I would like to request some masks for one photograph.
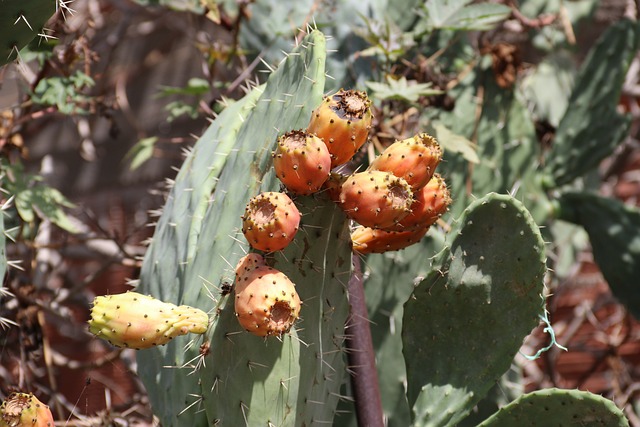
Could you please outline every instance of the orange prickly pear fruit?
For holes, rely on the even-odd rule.
[[[328,178],[331,168],[331,156],[324,142],[316,136],[302,131],[291,131],[278,138],[277,147],[273,154],[273,164],[277,176],[290,192],[297,194],[306,195],[317,192]]]
[[[24,393],[14,392],[4,401],[0,407],[0,427],[54,427],[54,420],[49,407],[40,401],[32,393]]]
[[[189,333],[202,334],[208,329],[208,316],[204,311],[185,305],[179,306],[161,301],[152,297],[133,292],[104,296],[99,296],[94,299],[89,326],[90,331],[98,337],[105,339],[115,346],[137,349],[144,349],[166,344],[175,337]]]
[[[386,171],[403,178],[407,181],[413,190],[421,188],[427,184],[433,175],[437,166],[441,160],[442,156],[442,152],[440,147],[435,138],[425,133],[421,133],[405,140],[395,142],[386,148],[370,165],[369,170],[375,170]]]
[[[299,317],[301,302],[294,285],[288,277],[280,271],[265,264],[263,258],[257,254],[249,254],[241,260],[236,268],[235,301],[235,313],[241,326],[250,333],[263,337],[274,335],[278,336],[287,332]]]
[[[245,282],[249,281],[253,274],[253,272],[262,267],[267,267],[263,256],[257,253],[249,253],[240,259],[235,269],[236,279],[236,283],[241,282]]]
[[[364,92],[341,89],[333,95],[326,96],[320,106],[314,110],[307,131],[315,134],[324,141],[331,155],[331,168],[343,164],[351,159],[367,140],[373,117],[370,106],[371,102]]]
[[[414,230],[433,225],[447,210],[452,201],[445,180],[436,172],[427,185],[420,189],[414,191],[414,201],[411,207],[411,212],[396,224],[388,229],[390,231],[407,231]]]
[[[298,230],[301,215],[294,203],[286,194],[278,192],[264,192],[252,198],[247,205],[243,216],[242,231],[250,245],[255,249],[267,252],[272,252],[284,249],[294,238]]]
[[[410,231],[387,231],[369,228],[370,227],[357,227],[351,234],[351,238],[354,251],[362,254],[375,253],[380,253],[399,250],[414,244],[424,237],[429,227],[425,227]]]
[[[395,225],[410,212],[410,207],[413,202],[412,191],[406,181],[387,172],[377,171],[368,171],[350,175],[342,185],[340,196],[340,206],[347,215],[360,224],[368,227],[385,229]]]

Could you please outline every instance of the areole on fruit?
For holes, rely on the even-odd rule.
[[[409,214],[411,205],[413,201],[413,194],[410,187],[404,179],[397,177],[390,173],[381,171],[368,171],[350,175],[341,187],[340,198],[340,206],[347,215],[360,224],[368,227],[385,229],[392,226]]]
[[[242,218],[243,223],[242,231],[250,245],[255,249],[267,252],[272,252],[284,249],[294,238],[299,228],[300,213],[294,203],[286,194],[278,192],[264,192],[252,198],[248,203],[245,209],[245,213]]]
[[[370,107],[371,103],[365,92],[341,89],[334,94],[325,97],[319,107],[313,112],[307,131],[316,135],[324,141],[331,155],[331,168],[345,163],[351,159],[367,140],[373,117]]]
[[[273,154],[273,163],[276,175],[291,193],[306,195],[317,192],[328,178],[331,167],[331,156],[324,142],[316,136],[299,130],[295,130],[286,133],[278,138],[276,149]]]

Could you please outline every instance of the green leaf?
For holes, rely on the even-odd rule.
[[[129,150],[125,156],[125,159],[131,162],[130,168],[132,171],[135,170],[145,162],[151,158],[153,154],[155,144],[159,138],[155,137],[149,137],[143,139],[139,141]]]
[[[83,89],[92,87],[95,83],[91,77],[79,71],[77,71],[74,75],[61,77],[57,76],[46,78],[39,81],[32,94],[32,99],[34,103],[45,105],[56,106],[59,112],[66,114],[86,114],[89,112],[80,106],[90,101],[90,97],[81,92]]]
[[[511,14],[511,9],[507,6],[499,4],[487,3],[472,4],[468,5],[469,0],[428,0],[425,4],[425,8],[428,14],[426,25],[432,29],[473,30],[486,30],[490,29],[497,23],[507,18]]]
[[[404,76],[396,79],[391,76],[386,76],[387,83],[383,83],[368,81],[365,83],[373,92],[370,97],[382,100],[402,100],[408,102],[416,102],[422,96],[430,96],[442,94],[441,90],[432,89],[432,83],[419,83],[415,80],[407,80]]]
[[[444,150],[461,154],[464,159],[472,163],[479,163],[479,158],[476,150],[476,146],[470,140],[463,136],[455,133],[445,126],[443,123],[438,122],[432,125],[436,138]]]

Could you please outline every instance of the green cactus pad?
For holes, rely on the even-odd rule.
[[[335,327],[342,329],[348,310],[345,300],[336,300],[337,285],[348,279],[350,263],[337,242],[342,236],[338,226],[345,220],[336,212],[323,211],[326,200],[308,210],[315,212],[304,217],[295,241],[285,253],[288,260],[303,258],[303,265],[290,265],[278,259],[277,266],[295,282],[304,273],[306,286],[331,289],[322,299],[303,302],[301,325],[314,331],[321,339],[310,337],[303,342],[296,339],[297,329],[280,341],[275,337],[265,341],[240,330],[226,296],[221,290],[224,284],[233,282],[235,264],[249,248],[240,231],[242,213],[248,200],[260,192],[278,190],[278,183],[271,169],[271,152],[279,135],[288,130],[305,128],[315,106],[321,102],[324,86],[325,38],[320,32],[314,31],[282,62],[266,83],[223,111],[197,143],[178,174],[146,257],[141,274],[141,290],[163,300],[200,308],[214,314],[209,335],[210,350],[199,357],[197,341],[187,352],[183,347],[189,341],[182,336],[163,347],[139,353],[140,372],[149,392],[154,409],[165,426],[210,425],[223,418],[225,425],[266,425],[268,420],[277,426],[296,418],[304,405],[317,405],[314,421],[332,420],[341,381],[339,361],[333,361],[341,354],[332,341]],[[310,233],[330,229],[332,234],[318,240],[323,248],[320,254],[310,247],[317,242],[301,240]],[[313,308],[317,303],[317,315],[329,322],[323,327],[307,324],[306,306]],[[317,399],[298,402],[297,387],[309,394],[318,386]],[[314,361],[314,368],[300,372],[299,352],[307,357]],[[306,227],[307,221],[314,221],[316,211],[323,213],[323,218],[311,228]],[[323,270],[317,266],[329,261],[321,276],[305,269]],[[246,354],[242,360],[237,349],[244,347],[256,352]],[[329,308],[319,305],[328,301],[339,308],[329,314]],[[227,347],[231,340],[236,345]],[[332,257],[341,257],[339,263]]]
[[[412,296],[405,305],[402,334],[404,355],[407,367],[409,405],[413,407],[415,425],[444,426],[454,425],[464,417],[508,368],[524,339],[538,323],[538,317],[542,312],[540,299],[545,271],[544,243],[537,226],[524,206],[513,197],[492,193],[472,203],[465,211],[458,224],[458,228],[449,235],[449,247],[444,250],[436,267],[415,289]]]
[[[343,282],[348,279],[350,270],[350,246],[338,242],[348,242],[349,236],[343,212],[326,200],[306,196],[296,201],[306,221],[292,244],[283,252],[276,255],[272,265],[287,275],[294,283],[303,302],[299,320],[288,334],[279,339],[273,337],[266,339],[254,336],[243,330],[235,318],[232,301],[228,300],[219,312],[219,320],[212,338],[211,360],[203,374],[203,388],[213,390],[214,396],[207,407],[209,418],[219,420],[224,425],[246,425],[313,425],[332,422],[345,371],[343,357],[344,323],[348,313],[348,305]]]
[[[611,154],[627,135],[630,118],[621,115],[617,111],[621,91],[628,68],[638,49],[640,33],[638,23],[623,19],[607,29],[590,53],[577,78],[567,110],[560,122],[555,136],[552,148],[548,154],[544,171],[547,175],[544,179],[544,184],[551,188],[567,184],[597,166],[602,159]]]
[[[479,425],[478,427],[564,427],[569,426],[592,427],[628,427],[629,423],[621,411],[613,402],[598,395],[578,390],[565,390],[552,388],[526,394],[500,409],[499,411]]]
[[[599,266],[613,293],[621,303],[625,305],[632,315],[640,320],[640,285],[637,280],[640,276],[640,210],[624,204],[618,200],[599,196],[594,194],[575,192],[566,192],[557,199],[559,219],[567,221],[583,226],[589,235],[595,261]]]
[[[56,0],[2,0],[0,3],[0,66],[16,58],[16,53],[26,45],[39,34],[43,34],[43,27],[45,23],[56,11]]]

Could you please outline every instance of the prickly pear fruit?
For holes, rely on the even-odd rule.
[[[263,256],[257,253],[249,253],[240,259],[235,269],[236,279],[236,283],[241,282],[246,282],[250,281],[254,272],[261,267],[266,266],[265,261]]]
[[[0,407],[0,427],[54,427],[54,420],[49,407],[40,401],[32,393],[24,393],[14,392],[4,401]]]
[[[331,172],[328,180],[324,183],[323,188],[330,200],[336,203],[340,203],[340,191],[341,193],[343,183],[347,180],[348,176],[339,173]]]
[[[302,131],[290,131],[278,138],[277,147],[273,154],[273,164],[277,176],[288,189],[295,194],[306,195],[317,192],[328,178],[331,167],[331,156],[324,142],[316,136]]]
[[[293,283],[284,273],[265,264],[263,258],[257,254],[249,254],[240,260],[236,268],[235,301],[235,312],[239,322],[244,329],[255,335],[263,337],[273,335],[279,336],[287,332],[299,317],[301,301]]]
[[[351,238],[354,251],[362,254],[375,253],[380,253],[399,250],[416,243],[424,237],[429,228],[429,226],[409,231],[387,231],[374,229],[367,227],[357,227],[351,234]]]
[[[208,329],[208,315],[201,310],[186,305],[178,306],[158,300],[152,297],[133,292],[126,293],[104,296],[99,296],[94,299],[89,326],[90,331],[98,337],[105,339],[115,346],[137,349],[144,349],[159,345],[164,345],[177,336],[189,333],[202,334]]]
[[[437,166],[441,160],[442,152],[440,147],[435,138],[425,133],[421,133],[410,138],[395,142],[385,149],[371,164],[369,170],[375,170],[386,171],[403,178],[407,181],[413,190],[421,188],[427,184],[433,175]]]
[[[299,228],[300,213],[294,203],[286,194],[277,192],[264,192],[252,198],[246,206],[245,213],[242,218],[243,222],[242,231],[250,245],[255,249],[267,252],[272,252],[284,249],[293,239]]]
[[[427,185],[418,190],[414,191],[414,201],[411,207],[411,212],[396,224],[386,230],[390,231],[409,231],[431,226],[446,212],[451,202],[450,193],[443,178],[436,172]]]
[[[396,224],[409,213],[413,200],[412,192],[407,182],[403,179],[397,177],[390,173],[381,171],[367,171],[350,175],[342,186],[340,197],[340,205],[346,215],[362,225],[373,228],[389,228]]]
[[[360,148],[366,142],[373,118],[370,107],[371,103],[365,92],[341,89],[333,95],[326,96],[320,106],[314,110],[307,131],[316,135],[324,141],[331,155],[331,167],[343,164],[350,160]]]

